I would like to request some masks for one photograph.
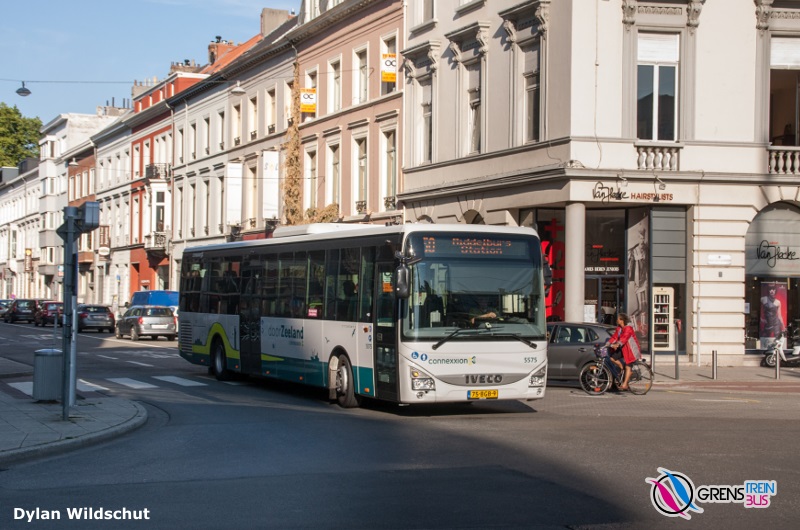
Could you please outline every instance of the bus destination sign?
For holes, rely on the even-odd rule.
[[[528,242],[521,240],[515,240],[491,237],[470,237],[458,236],[431,235],[422,237],[424,256],[451,257],[528,257]]]

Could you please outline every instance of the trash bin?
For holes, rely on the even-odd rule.
[[[38,401],[47,401],[60,400],[62,397],[63,375],[63,366],[62,351],[57,349],[42,349],[35,351],[34,364],[33,398]]]

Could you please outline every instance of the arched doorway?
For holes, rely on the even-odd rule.
[[[790,203],[780,201],[765,208],[752,220],[747,232],[745,244],[745,324],[746,350],[761,351],[782,329],[797,330],[800,326],[800,234],[797,229],[800,224],[800,208]],[[785,346],[792,345],[790,337]]]

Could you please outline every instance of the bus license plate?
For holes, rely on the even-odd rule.
[[[498,399],[498,390],[469,390],[467,397],[469,399]]]

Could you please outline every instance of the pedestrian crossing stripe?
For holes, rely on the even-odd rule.
[[[192,386],[206,386],[208,384],[195,381],[174,376],[153,376],[153,378],[159,380],[176,384],[187,387]]]
[[[108,378],[107,380],[123,386],[125,386],[134,389],[145,389],[158,388],[158,386],[128,378]]]
[[[185,387],[191,387],[208,386],[208,383],[193,380],[174,376],[152,376],[153,379]],[[143,381],[139,381],[129,378],[107,378],[106,380],[119,385],[134,389],[153,389],[160,387]],[[111,391],[111,388],[81,379],[76,380],[76,390],[84,392]],[[7,385],[29,396],[33,396],[33,381],[25,381],[23,382],[13,382],[7,383]],[[243,384],[239,382],[224,382],[236,385]]]

